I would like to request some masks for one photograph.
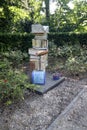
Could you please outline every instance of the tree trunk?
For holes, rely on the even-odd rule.
[[[49,6],[50,4],[50,0],[45,0],[46,12],[46,19],[48,24],[49,24],[50,18],[50,10]]]

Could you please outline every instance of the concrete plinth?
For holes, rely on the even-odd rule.
[[[38,88],[34,91],[39,94],[43,94],[52,89],[55,87],[58,87],[59,84],[65,80],[65,78],[63,77],[61,77],[57,80],[53,80],[52,78],[52,74],[48,73],[46,73],[46,81],[45,85],[39,85],[39,88]]]

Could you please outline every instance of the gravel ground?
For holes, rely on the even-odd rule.
[[[69,104],[83,88],[83,85],[86,84],[87,84],[87,78],[83,80],[75,80],[67,78],[66,79],[63,83],[62,83],[56,87],[45,94],[43,95],[39,95],[34,93],[30,93],[27,89],[25,96],[25,100],[22,102],[15,104],[13,104],[8,107],[4,107],[0,108],[0,130],[46,130],[50,125],[61,113]]]
[[[71,109],[68,109],[70,110],[66,112],[68,113],[64,113],[66,114],[60,117],[62,118],[57,118],[51,125],[47,130],[87,130],[87,85],[86,87],[75,103],[72,105]]]

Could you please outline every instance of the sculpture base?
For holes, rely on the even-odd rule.
[[[39,94],[43,94],[52,89],[55,87],[57,87],[60,83],[64,81],[66,79],[63,77],[61,77],[57,80],[53,80],[52,74],[48,73],[46,73],[46,81],[44,85],[39,85],[41,86],[34,91]]]

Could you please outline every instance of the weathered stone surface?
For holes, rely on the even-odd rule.
[[[36,34],[40,33],[45,34],[43,33],[48,33],[49,31],[49,27],[47,26],[43,26],[40,24],[33,24],[32,27],[32,33],[38,33]]]
[[[43,33],[45,34],[38,34],[40,35],[36,34],[35,36],[35,39],[46,40],[47,40],[47,33]]]
[[[32,39],[32,47],[39,50],[40,49],[48,49],[48,40],[35,39]]]
[[[65,78],[64,77],[60,77],[59,80],[53,80],[52,78],[52,74],[46,72],[46,81],[44,85],[40,85],[40,87],[39,88],[35,90],[38,94],[43,94],[52,89],[55,87],[58,87],[59,84],[65,80]]]
[[[32,27],[32,33],[36,34],[35,35],[35,37],[36,38],[32,39],[32,47],[34,48],[30,48],[28,52],[30,56],[30,62],[33,61],[35,62],[35,70],[41,70],[45,71],[48,64],[48,61],[46,57],[45,60],[42,61],[41,57],[42,55],[46,55],[47,58],[48,56],[47,57],[48,49],[48,45],[47,34],[49,31],[49,27],[47,26],[43,26],[40,24],[33,24]],[[37,57],[37,58],[32,58],[32,55],[36,57]],[[38,60],[38,56],[39,56],[39,60]]]

